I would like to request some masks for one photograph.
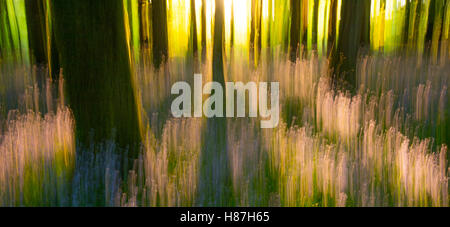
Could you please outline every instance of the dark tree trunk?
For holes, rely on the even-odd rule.
[[[148,4],[148,0],[139,0],[138,8],[139,18],[140,41],[142,46],[146,48],[148,47],[150,41],[149,34],[149,26],[148,22],[149,18],[148,12],[149,8]]]
[[[406,51],[407,49],[409,32],[410,32],[409,28],[410,24],[410,15],[411,5],[410,1],[406,1],[405,10],[405,16],[403,33],[402,40],[402,51]]]
[[[41,0],[34,0],[30,1],[25,1],[26,14],[28,34],[29,46],[30,52],[30,56],[32,56],[32,62],[39,64],[47,64],[46,45],[47,45],[46,38],[46,27],[45,23],[44,2]]]
[[[48,41],[47,47],[51,49],[46,53],[50,55],[48,58],[48,60],[49,74],[53,80],[55,80],[59,78],[60,72],[60,67],[61,67],[59,59],[59,52],[56,44],[55,43],[55,33],[54,29],[51,29],[50,32],[51,33],[51,37]]]
[[[30,52],[31,62],[40,65],[47,65],[49,70],[49,76],[54,79],[58,78],[59,72],[59,65],[58,52],[56,47],[54,43],[54,33],[52,28],[51,30],[49,19],[46,13],[47,8],[46,3],[42,0],[34,0],[32,1],[25,1],[26,14],[29,46]]]
[[[312,42],[312,48],[313,50],[317,50],[317,46],[318,30],[318,16],[319,0],[314,0],[313,10],[313,14],[312,31],[312,38],[311,36]]]
[[[370,8],[371,4],[369,0],[365,1],[357,0],[342,0],[341,15],[341,20],[339,28],[339,37],[336,51],[332,57],[331,66],[334,70],[333,75],[333,84],[335,87],[342,87],[354,92],[356,91],[356,66],[358,54],[362,47],[368,47],[370,44]]]
[[[258,3],[256,21],[256,27],[255,32],[256,38],[256,48],[255,65],[256,67],[259,66],[261,56],[262,40],[262,35],[261,31],[262,27],[262,0],[257,0]]]
[[[308,33],[307,35],[308,23],[308,0],[301,0],[302,4],[301,9],[302,10],[301,17],[301,24],[302,28],[301,33],[301,44],[303,48],[307,46],[307,39]]]
[[[327,56],[330,57],[335,49],[336,49],[336,33],[337,13],[337,9],[338,1],[336,0],[331,0],[330,5],[330,14],[328,24],[328,35],[327,52]]]
[[[433,33],[435,22],[436,9],[436,5],[437,1],[435,0],[430,0],[428,11],[428,17],[427,26],[424,43],[425,49],[425,56],[429,57],[430,56],[432,55],[432,47]]]
[[[290,0],[291,12],[291,16],[290,37],[290,58],[291,62],[296,62],[297,57],[298,55],[297,54],[299,50],[300,45],[300,41],[301,19],[301,1],[297,0]]]
[[[411,47],[416,47],[418,43],[419,35],[420,21],[422,6],[423,8],[421,1],[415,1],[415,12],[414,17],[415,15],[414,24],[413,41]]]
[[[261,25],[262,5],[261,0],[252,0],[251,13],[251,30],[250,34],[249,51],[250,65],[253,67],[257,67],[259,63],[259,56],[261,52]]]
[[[256,21],[256,11],[257,7],[256,4],[256,0],[251,0],[251,12],[250,31],[249,52],[250,66],[254,66],[254,61],[255,55],[254,57],[255,45],[255,39]]]
[[[202,28],[201,35],[201,39],[202,57],[202,64],[205,64],[206,60],[206,48],[207,50],[206,43],[206,5],[206,0],[202,0],[201,19],[201,30]]]
[[[198,192],[199,192],[198,198],[199,205],[212,206],[233,206],[233,189],[231,177],[231,173],[227,150],[227,126],[225,117],[214,117],[207,119],[207,133],[205,136],[201,157],[201,181]],[[213,49],[213,81],[218,82],[224,87],[225,83],[224,78],[223,50],[224,38],[224,4],[223,0],[215,0],[215,15]],[[221,103],[225,104],[225,98]],[[216,107],[219,103],[215,103]]]
[[[220,82],[223,86],[224,84],[223,59],[223,55],[224,33],[224,5],[223,0],[215,0],[216,9],[215,12],[214,28],[213,57],[213,81]]]
[[[271,55],[271,40],[272,24],[272,16],[273,18],[272,11],[272,1],[269,1],[268,6],[268,26],[267,39],[269,55]]]
[[[429,45],[432,40],[435,17],[436,5],[436,0],[430,0],[428,12],[428,16],[427,27],[425,38],[425,44],[428,45]]]
[[[84,0],[52,0],[52,10],[55,32],[55,40],[59,50],[66,83],[66,93],[68,98],[69,106],[72,110],[75,118],[77,139],[84,147],[93,142],[101,142],[114,138],[118,148],[124,149],[128,148],[129,159],[136,159],[141,137],[140,117],[134,87],[133,71],[129,49],[127,43],[124,18],[124,7],[122,1],[98,0],[94,1]]]
[[[444,15],[443,10],[445,7],[445,2],[442,0],[430,0],[427,30],[425,38],[426,54],[430,59],[432,63],[437,63],[439,45],[441,37],[442,29],[444,21]]]
[[[199,71],[198,56],[198,46],[197,27],[196,19],[195,4],[195,0],[191,0],[191,7],[190,5],[191,11],[191,19],[190,17],[191,24],[190,22],[191,27],[192,45],[193,56],[194,62],[194,71],[197,72]]]
[[[167,11],[166,0],[152,0],[152,23],[153,33],[152,31],[153,37],[153,60],[154,66],[158,69],[161,65],[168,57],[168,39],[167,16]]]
[[[435,34],[439,36],[439,37],[437,40],[437,47],[436,56],[436,60],[438,60],[438,57],[443,63],[445,59],[446,58],[441,58],[442,51],[446,51],[442,49],[443,45],[443,42],[445,42],[444,30],[445,20],[445,11],[446,7],[450,7],[447,5],[450,4],[450,2],[442,1],[441,0],[439,7],[443,7],[440,10],[440,16],[437,18],[441,18],[439,19],[440,25],[439,23],[439,28],[435,30],[440,34]]]

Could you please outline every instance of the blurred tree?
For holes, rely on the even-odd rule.
[[[262,1],[260,0],[252,0],[251,5],[251,21],[250,25],[251,27],[250,32],[249,55],[250,61],[250,65],[254,67],[258,67],[261,50],[261,33],[262,11]]]
[[[202,64],[205,64],[206,60],[206,48],[207,50],[206,43],[206,5],[206,1],[204,0],[202,0],[201,17],[201,40],[202,58]]]
[[[332,55],[331,54],[336,47],[336,38],[337,14],[337,10],[338,0],[330,0],[330,11],[328,23],[328,38],[327,43],[328,41],[327,48],[327,56],[329,57]]]
[[[153,43],[152,47],[153,49],[153,61],[155,68],[159,68],[162,63],[168,58],[168,39],[167,16],[167,11],[166,0],[152,0],[152,25],[153,33],[152,31]]]
[[[409,26],[410,28],[410,17],[411,7],[411,3],[410,1],[406,1],[405,5],[405,9],[404,26],[402,36],[401,44],[402,46],[402,51],[406,51],[407,50],[408,38],[410,31]]]
[[[317,50],[318,34],[318,22],[319,4],[319,0],[314,0],[313,3],[313,11],[312,32],[311,42],[312,44],[312,50]]]
[[[49,69],[49,76],[54,79],[57,79],[59,75],[59,65],[58,52],[55,44],[54,43],[54,33],[49,20],[49,8],[48,1],[42,0],[34,0],[32,1],[25,1],[27,26],[28,34],[29,47],[30,51],[31,62],[40,65],[48,65]]]
[[[26,10],[26,14],[28,26],[29,47],[32,57],[34,57],[34,62],[38,64],[46,64],[47,60],[45,46],[46,48],[46,40],[45,42],[47,36],[46,31],[46,27],[45,20],[46,22],[44,11],[44,2],[41,0],[35,0],[31,1],[25,1]]]
[[[430,4],[428,10],[428,14],[427,29],[425,37],[425,43],[428,45],[432,40],[434,23],[435,21],[435,12],[438,10],[436,9],[437,3],[436,5],[437,1],[435,0],[430,0]]]
[[[215,0],[215,4],[216,10],[215,8],[214,23],[214,29],[213,52],[213,81],[219,82],[223,86],[225,85],[224,76],[223,55],[224,33],[224,0]]]
[[[370,14],[371,0],[342,0],[341,13],[341,19],[339,27],[339,35],[336,50],[332,55],[332,58],[330,62],[333,73],[333,86],[336,88],[342,87],[348,89],[353,92],[355,92],[356,86],[356,66],[358,54],[362,51],[361,47],[366,48],[370,46]]]
[[[194,62],[194,72],[199,72],[198,59],[199,61],[198,44],[197,30],[196,15],[196,11],[195,0],[191,0],[190,3],[191,4],[190,7],[191,11],[190,16],[191,33],[192,39],[192,43]]]
[[[84,0],[52,0],[51,4],[55,33],[55,39],[60,55],[61,64],[63,68],[66,85],[66,92],[70,108],[73,112],[76,124],[76,135],[78,140],[82,145],[87,146],[93,142],[101,142],[114,138],[118,149],[128,149],[128,156],[130,161],[136,158],[142,134],[138,106],[134,86],[133,68],[131,62],[131,51],[127,41],[127,37],[124,19],[123,1],[98,0],[94,1]],[[128,163],[123,160],[125,170],[129,168]]]
[[[150,24],[149,19],[150,21],[150,16],[149,14],[150,8],[148,0],[139,0],[138,9],[139,17],[139,21],[140,33],[139,31],[140,37],[140,41],[144,49],[145,48],[148,49],[151,42],[150,29]]]
[[[231,1],[231,10],[230,29],[230,59],[234,58],[233,57],[233,53],[235,30],[234,12],[234,1]],[[232,62],[231,60],[230,63]]]
[[[290,0],[291,19],[290,34],[290,61],[295,62],[297,58],[300,45],[300,40],[301,18],[301,1],[297,0]]]
[[[411,49],[415,49],[419,47],[418,46],[420,35],[420,24],[422,13],[422,9],[424,6],[421,1],[412,1],[414,5],[414,10],[412,13],[412,27],[413,29],[411,33],[411,42],[410,47]]]
[[[272,6],[273,8],[273,3],[272,1],[268,1],[268,7],[267,12],[268,10],[268,17],[267,15],[268,20],[267,31],[267,45],[269,53],[269,56],[271,56],[272,50],[271,52],[272,42],[272,29],[273,15],[273,11]]]
[[[443,32],[444,16],[445,3],[444,0],[431,0],[430,3],[429,9],[427,29],[425,37],[425,43],[427,48],[427,52],[426,56],[430,57],[430,61],[433,63],[437,63],[439,46],[442,37],[441,34]]]
[[[141,64],[147,71],[153,66],[153,56],[152,45],[153,41],[152,34],[152,4],[149,3],[149,0],[139,0],[138,9],[139,24],[140,44],[140,54]]]
[[[226,118],[222,117],[213,117],[207,119],[207,132],[205,136],[201,157],[201,177],[202,181],[199,187],[200,194],[198,196],[200,205],[215,206],[213,205],[231,206],[234,204],[233,199],[231,172],[227,150],[227,125]],[[220,83],[224,89],[225,86],[223,56],[224,40],[224,0],[215,0],[214,30],[213,51],[213,66],[212,70],[213,76],[213,81]],[[218,108],[219,103],[225,110],[225,95],[222,100],[214,103],[214,108]],[[214,95],[218,91],[212,91]]]

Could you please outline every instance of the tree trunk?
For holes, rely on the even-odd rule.
[[[44,3],[42,0],[33,0],[31,1],[25,1],[26,14],[29,45],[29,49],[31,53],[32,58],[32,62],[39,64],[47,64],[46,48],[46,28],[45,24]]]
[[[436,0],[430,0],[428,11],[428,18],[425,37],[424,43],[425,49],[425,56],[427,57],[431,56],[432,52],[432,45],[433,31],[435,23],[436,7]]]
[[[446,59],[443,54],[445,51],[443,47],[444,47],[447,40],[445,40],[444,27],[445,29],[445,17],[446,7],[449,7],[450,2],[448,2],[442,1],[442,8],[440,12],[440,23],[438,31],[439,35],[437,46],[437,60],[441,61],[443,64]]]
[[[411,3],[408,1],[406,1],[405,9],[404,26],[402,37],[402,51],[408,50],[407,49],[408,37],[409,33],[410,19],[410,15]]]
[[[443,10],[445,7],[445,2],[442,0],[431,0],[429,8],[428,23],[426,36],[425,43],[427,48],[427,52],[428,52],[426,56],[430,57],[431,63],[437,63],[438,52],[442,29],[444,21],[444,15]]]
[[[414,2],[415,6],[414,22],[413,41],[411,48],[417,48],[419,40],[419,34],[421,14],[422,8],[423,6],[421,1],[416,1]]]
[[[167,16],[167,11],[166,0],[152,0],[152,10],[153,46],[153,59],[154,66],[157,70],[161,65],[168,57],[168,39]]]
[[[255,63],[255,67],[258,67],[260,62],[261,55],[262,41],[262,31],[261,33],[262,25],[262,0],[257,0],[258,6],[256,12],[257,10],[256,23],[255,33],[256,37],[256,44]]]
[[[301,0],[302,3],[301,8],[302,11],[301,16],[301,37],[301,44],[304,49],[307,45],[308,31],[307,33],[308,25],[308,0]]]
[[[233,206],[233,189],[231,177],[231,173],[227,150],[227,123],[224,117],[207,118],[207,133],[205,136],[201,157],[201,173],[198,199],[199,205],[212,206]],[[223,58],[224,30],[224,4],[223,0],[215,0],[215,15],[213,49],[213,81],[218,82],[224,87],[225,83],[224,79]],[[223,108],[225,110],[225,95],[222,100]],[[217,109],[218,103],[215,103]]]
[[[110,139],[115,139],[116,144],[120,150],[128,148],[128,153],[130,160],[136,158],[141,138],[141,128],[139,112],[134,87],[133,71],[129,47],[127,41],[124,18],[124,10],[122,1],[98,0],[94,1],[82,0],[52,0],[52,12],[54,23],[56,44],[60,53],[60,57],[65,77],[67,97],[75,118],[77,139],[84,147],[93,142],[103,142]]]
[[[202,28],[201,35],[201,39],[202,57],[202,64],[205,64],[206,60],[206,39],[207,35],[206,37],[206,0],[202,0],[201,19],[201,30]]]
[[[148,19],[148,0],[139,0],[138,9],[139,15],[139,19],[140,39],[141,45],[145,47],[148,47],[149,41],[149,33],[148,28],[149,30]]]
[[[335,49],[336,49],[336,33],[337,13],[337,9],[338,1],[336,0],[331,0],[330,5],[330,14],[328,24],[328,37],[327,52],[327,56],[330,57]]]
[[[333,75],[333,84],[336,88],[339,85],[355,93],[356,85],[356,67],[358,54],[360,50],[360,47],[368,47],[370,44],[370,9],[371,3],[369,0],[365,1],[357,0],[342,0],[341,15],[341,20],[339,28],[339,37],[336,51],[331,62],[331,66],[334,70]]]
[[[425,38],[425,44],[428,45],[432,40],[433,30],[435,18],[436,4],[436,0],[430,0],[428,12],[428,16],[427,27]]]
[[[312,50],[317,50],[318,36],[318,16],[319,0],[314,0],[313,10],[313,14],[312,31],[311,43],[312,45]]]
[[[256,20],[256,8],[257,8],[256,4],[256,0],[251,0],[251,5],[250,32],[249,51],[249,58],[250,66],[254,66],[255,65],[254,60],[255,56],[254,52],[255,48],[255,38]]]
[[[195,4],[195,0],[191,0],[190,4],[191,13],[190,15],[191,19],[190,17],[191,24],[190,22],[191,27],[192,43],[193,46],[192,46],[194,65],[194,72],[199,72],[198,57],[198,47],[197,28],[196,17]]]
[[[223,55],[224,33],[224,5],[223,0],[215,0],[215,4],[216,8],[215,12],[214,29],[213,55],[213,81],[220,82],[223,86],[224,84],[223,59]]]
[[[49,76],[54,79],[57,79],[59,75],[59,65],[58,52],[55,44],[54,43],[54,32],[51,26],[50,18],[48,16],[47,11],[50,10],[46,2],[42,0],[35,0],[31,1],[25,1],[26,14],[28,37],[29,48],[31,53],[31,62],[40,65],[47,65],[48,67]]]
[[[262,4],[261,0],[252,0],[251,4],[251,30],[250,34],[249,51],[250,66],[253,67],[257,67],[259,63],[258,64],[261,51],[261,22],[262,8]]]
[[[291,62],[296,62],[297,56],[298,51],[299,51],[300,44],[300,40],[301,18],[301,2],[298,0],[290,0],[291,10],[291,17],[290,38],[290,58]]]

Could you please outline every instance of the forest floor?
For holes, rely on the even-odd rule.
[[[45,68],[21,66],[0,62],[0,205],[13,206],[255,206],[449,206],[448,168],[449,118],[450,105],[448,95],[450,63],[430,64],[416,57],[365,56],[359,59],[356,74],[358,87],[357,92],[337,91],[331,88],[330,72],[327,59],[316,57],[300,60],[293,64],[283,56],[270,59],[262,59],[263,65],[252,71],[244,61],[235,60],[225,64],[226,81],[275,81],[280,83],[281,118],[278,127],[271,129],[260,129],[259,118],[231,118],[226,120],[226,145],[217,149],[211,146],[208,135],[214,134],[205,118],[174,118],[170,117],[171,84],[180,80],[193,83],[193,72],[182,59],[171,59],[167,64],[167,70],[156,72],[150,67],[136,65],[138,89],[145,123],[148,127],[140,155],[126,179],[122,179],[119,168],[120,159],[113,139],[100,144],[91,144],[88,150],[79,151],[74,133],[75,123],[69,108],[65,106],[61,82],[45,81]],[[211,67],[206,65],[201,70],[205,82],[212,79]],[[223,151],[215,155],[208,155],[211,149]]]

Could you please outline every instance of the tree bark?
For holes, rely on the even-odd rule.
[[[153,37],[153,59],[154,66],[157,70],[165,60],[166,61],[168,57],[168,39],[167,16],[167,11],[166,0],[152,0],[152,23],[153,33],[152,31]]]
[[[259,59],[261,51],[261,22],[262,8],[262,4],[261,0],[252,0],[251,12],[251,29],[249,47],[249,51],[250,65],[253,67],[257,67],[259,64]]]
[[[302,3],[301,6],[302,13],[301,14],[301,36],[301,44],[303,48],[307,46],[307,41],[308,31],[307,33],[308,25],[308,0],[301,0]]]
[[[140,32],[140,39],[141,45],[147,48],[150,42],[149,27],[149,10],[148,0],[139,0],[138,8],[139,16],[139,22],[140,28],[139,26]]]
[[[31,62],[38,65],[48,65],[49,78],[56,79],[59,77],[59,68],[60,68],[58,56],[58,51],[56,46],[54,43],[54,32],[51,26],[47,13],[48,7],[45,1],[41,0],[35,0],[31,1],[25,1],[26,15],[29,47],[31,54],[30,53]]]
[[[360,1],[362,0],[342,0],[341,13],[341,20],[339,28],[339,35],[337,49],[331,62],[331,66],[334,70],[333,75],[333,85],[336,87],[343,87],[355,93],[356,85],[356,67],[358,54],[362,47],[368,47],[370,44],[370,10],[371,2],[368,0]]]
[[[257,15],[256,20],[257,18],[256,25],[255,33],[256,37],[256,46],[255,63],[255,67],[259,67],[261,57],[262,41],[262,0],[257,0],[258,4],[257,11]]]
[[[46,28],[45,24],[44,3],[42,0],[33,0],[31,1],[25,1],[26,14],[29,45],[29,49],[31,53],[32,58],[32,62],[39,64],[47,64],[46,48]]]
[[[256,4],[256,0],[251,0],[251,11],[250,32],[249,51],[250,66],[255,66],[254,61],[255,39],[256,19],[256,8],[257,8]]]
[[[327,51],[327,55],[329,58],[332,54],[333,50],[337,49],[336,48],[336,33],[337,13],[337,9],[338,1],[336,0],[331,0],[330,5],[330,14],[328,24],[328,38]]]
[[[428,12],[428,16],[427,27],[425,38],[425,44],[428,45],[429,45],[432,40],[434,23],[435,19],[436,4],[436,0],[430,0]]]
[[[311,39],[312,47],[313,50],[317,50],[318,36],[318,16],[319,0],[314,0],[313,10],[313,14],[312,31],[312,35]]]
[[[297,54],[299,50],[300,45],[300,41],[301,19],[301,1],[297,0],[290,0],[291,10],[291,16],[290,37],[290,58],[291,62],[296,62],[297,57],[298,55]]]
[[[223,59],[223,55],[224,33],[224,5],[223,0],[215,0],[215,4],[216,8],[215,10],[214,31],[213,54],[213,81],[220,82],[223,86],[224,84]]]
[[[405,13],[402,37],[401,42],[401,52],[405,52],[407,51],[409,31],[410,21],[410,13],[411,5],[410,1],[406,1],[405,6]]]
[[[141,138],[140,117],[134,87],[133,71],[129,47],[127,41],[124,18],[123,1],[98,0],[94,1],[82,0],[52,0],[52,10],[55,32],[55,40],[59,50],[66,84],[66,92],[69,104],[74,114],[76,125],[76,137],[82,146],[88,146],[93,142],[103,142],[113,138],[119,150],[128,149],[128,158],[132,159],[136,158]]]
[[[202,28],[201,35],[201,39],[202,57],[202,64],[205,64],[206,60],[206,48],[207,50],[206,43],[206,5],[206,0],[202,0],[201,19],[201,30]]]
[[[231,177],[231,172],[227,150],[227,123],[224,117],[207,118],[207,133],[205,136],[201,157],[201,183],[198,191],[199,193],[198,198],[199,205],[212,206],[231,206],[234,204],[233,199],[233,189]],[[213,51],[213,81],[218,82],[225,88],[223,62],[224,26],[224,4],[223,0],[215,0],[215,13]],[[222,100],[223,108],[225,110],[225,95]],[[215,103],[216,107],[220,103]]]
[[[191,13],[190,15],[191,19],[190,17],[191,24],[190,22],[191,27],[192,45],[194,46],[192,46],[194,65],[194,71],[197,72],[199,71],[198,56],[198,44],[197,29],[195,5],[195,0],[191,0],[190,4]]]

